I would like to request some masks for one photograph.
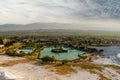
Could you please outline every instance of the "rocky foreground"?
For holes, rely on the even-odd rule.
[[[72,68],[76,70],[76,72],[73,72],[69,74],[61,75],[57,74],[54,70],[55,69],[51,70],[51,71],[43,67],[49,66],[47,65],[43,65],[41,64],[37,65],[36,62],[29,62],[17,63],[13,65],[14,64],[8,65],[10,64],[6,65],[5,63],[7,63],[18,60],[18,61],[25,60],[25,58],[11,57],[3,55],[1,55],[0,58],[0,80],[98,80],[102,79],[100,78],[101,76],[97,73],[92,73],[87,70],[82,69],[78,67],[73,67],[71,66]],[[113,67],[105,67],[103,71],[102,69],[101,72],[98,72],[102,74],[106,77],[106,80],[108,79],[115,80],[119,80],[120,78],[120,73],[118,69],[114,69]],[[98,66],[99,65],[102,64],[101,60],[103,61],[104,60],[102,59],[97,61]],[[110,63],[109,60],[105,60],[104,61],[104,65],[106,61],[106,64]],[[99,63],[100,61],[100,64]]]

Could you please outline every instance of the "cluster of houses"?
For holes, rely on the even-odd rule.
[[[5,38],[1,41],[3,41],[3,44],[0,44],[0,54],[6,53],[5,52],[6,48],[5,50],[5,44],[9,42],[10,40],[6,38]]]
[[[5,46],[1,44],[0,47],[0,54],[4,53],[5,51]]]
[[[72,37],[66,36],[48,36],[44,37],[46,36],[40,36],[42,37],[28,38],[30,37],[20,39],[19,38],[20,42],[24,43],[28,43],[33,42],[45,45],[47,44],[48,45],[61,44],[70,46],[68,45],[70,45],[74,46],[79,45],[77,46],[87,44],[92,46],[103,45],[104,47],[104,45],[119,44],[120,42],[120,40],[115,40],[114,38],[114,40],[110,38],[111,39],[107,38],[109,39],[105,38],[101,38],[89,37],[83,36],[85,37],[80,36],[74,37],[70,36]]]

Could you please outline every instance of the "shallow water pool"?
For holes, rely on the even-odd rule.
[[[65,48],[69,51],[67,52],[59,53],[55,53],[51,52],[51,49],[54,47],[46,47],[48,48],[44,48],[40,53],[40,58],[44,57],[45,56],[52,56],[50,57],[54,56],[57,60],[73,60],[79,58],[78,55],[85,53],[85,52],[79,50],[67,48]]]

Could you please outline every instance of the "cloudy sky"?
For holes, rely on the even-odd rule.
[[[0,24],[26,24],[38,22],[49,23],[66,23],[82,25],[82,26],[99,27],[107,29],[111,29],[120,30],[120,0],[0,0]]]

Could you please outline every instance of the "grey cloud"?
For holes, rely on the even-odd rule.
[[[4,18],[5,18],[9,19],[5,22],[11,23],[11,22],[13,23],[17,21],[26,22],[26,23],[44,21],[50,21],[50,19],[55,19],[54,23],[55,22],[59,22],[60,21],[55,21],[59,18],[63,20],[68,20],[69,22],[69,19],[75,20],[84,19],[108,19],[119,20],[120,18],[120,0],[0,0],[0,11],[1,19],[0,23],[5,23],[1,21],[3,20],[4,22]],[[12,18],[13,21],[11,21],[11,16]]]

